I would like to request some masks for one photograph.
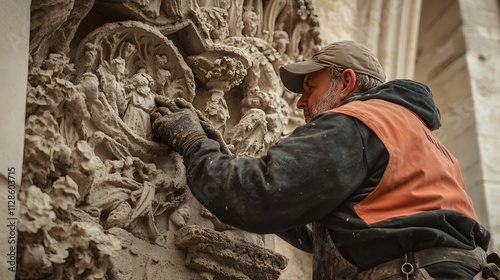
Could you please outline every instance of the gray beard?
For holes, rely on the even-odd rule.
[[[328,110],[336,108],[338,101],[338,97],[336,93],[337,84],[337,80],[332,80],[326,92],[319,98],[317,103],[316,103],[315,107],[311,108],[311,118]]]

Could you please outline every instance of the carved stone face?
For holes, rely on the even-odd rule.
[[[123,46],[123,52],[122,56],[125,58],[128,58],[135,52],[136,48],[134,44],[127,42],[125,42]]]
[[[247,11],[243,13],[243,24],[244,22],[243,34],[248,37],[253,37],[257,33],[258,25],[258,18],[256,13],[251,11]]]

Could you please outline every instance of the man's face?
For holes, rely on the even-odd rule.
[[[337,81],[331,79],[328,69],[322,69],[322,70],[308,74],[306,76],[304,80],[304,89],[306,89],[297,103],[297,108],[302,109],[306,123],[309,122],[311,118],[328,110],[338,107],[340,104],[337,92],[338,90]]]

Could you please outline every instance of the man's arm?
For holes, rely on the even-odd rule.
[[[332,211],[361,185],[368,173],[364,155],[364,145],[353,119],[339,114],[324,114],[315,118],[308,124],[298,128],[291,135],[269,149],[268,153],[260,158],[246,158],[238,159],[220,152],[218,143],[209,139],[199,141],[191,146],[184,155],[188,184],[195,197],[208,209],[224,222],[251,232],[264,233],[280,232],[318,220]]]

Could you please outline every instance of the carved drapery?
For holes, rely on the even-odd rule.
[[[33,1],[30,49],[31,61],[28,78],[25,145],[22,186],[20,191],[19,260],[17,278],[22,279],[165,279],[165,274],[180,279],[277,279],[286,265],[285,258],[263,247],[262,238],[242,232],[222,223],[194,200],[186,186],[181,157],[153,139],[148,115],[155,109],[154,96],[182,97],[193,104],[217,127],[236,156],[258,156],[302,121],[294,107],[296,96],[283,89],[276,72],[280,65],[307,57],[320,44],[314,12],[310,1],[302,0],[257,1],[189,0],[63,1]]]

